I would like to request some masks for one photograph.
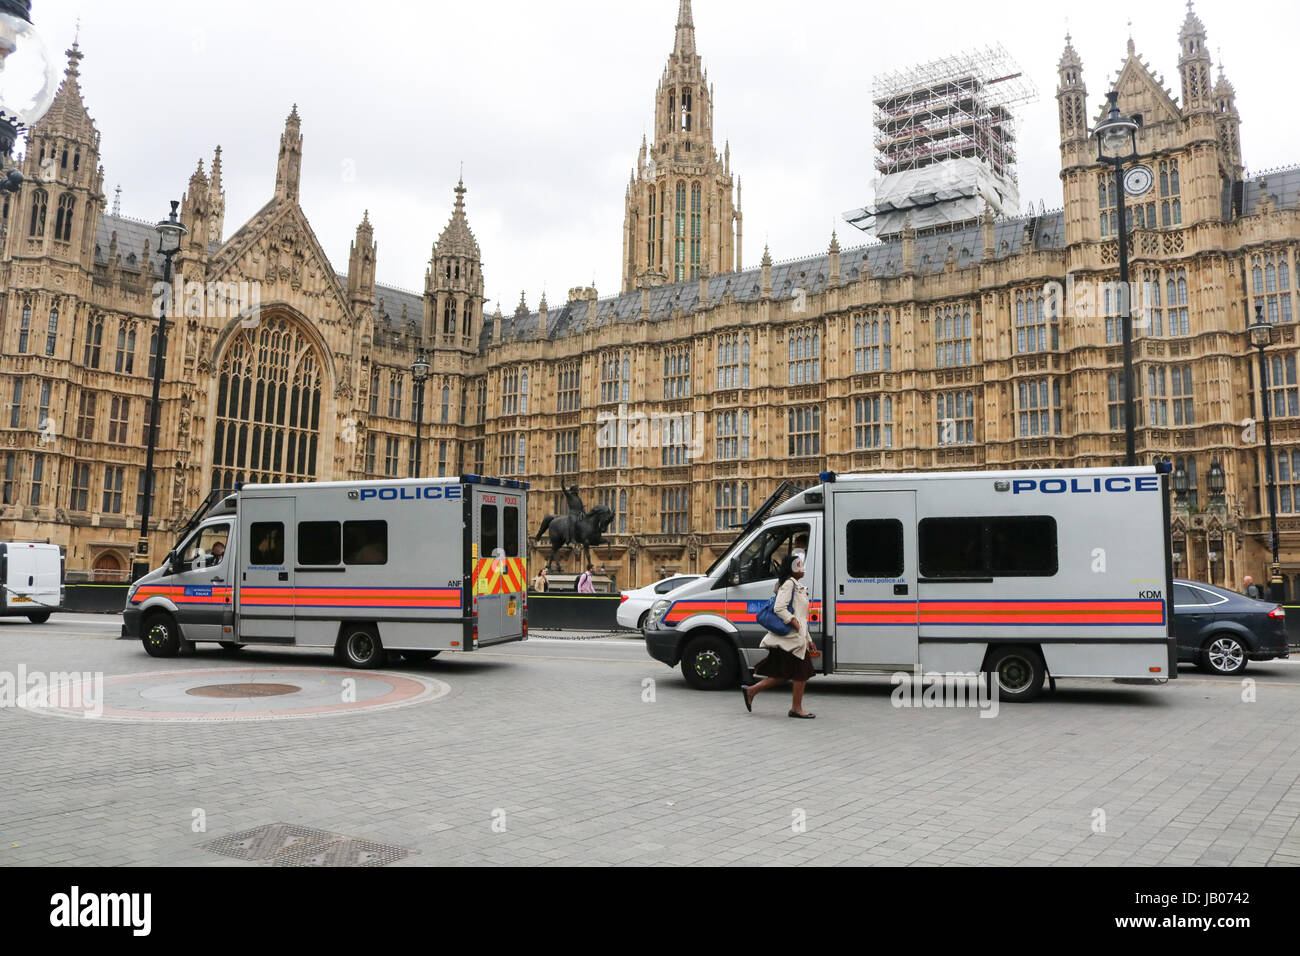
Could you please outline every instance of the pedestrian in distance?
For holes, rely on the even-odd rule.
[[[817,651],[807,628],[809,602],[809,591],[800,581],[805,572],[805,561],[792,553],[782,561],[773,609],[776,615],[790,627],[785,636],[768,632],[759,645],[768,649],[768,656],[756,666],[754,673],[764,679],[749,687],[742,686],[746,709],[752,712],[753,698],[762,691],[789,681],[792,685],[792,704],[787,716],[793,718],[810,719],[817,716],[803,709],[803,696],[807,680],[815,674],[810,658]]]
[[[1262,595],[1258,586],[1254,584],[1252,576],[1246,575],[1243,579],[1243,593],[1247,596],[1254,599],[1261,599]]]
[[[593,575],[593,565],[588,564],[585,570],[580,576],[578,580],[576,589],[577,593],[586,594],[595,594]]]
[[[548,588],[548,580],[547,567],[543,566],[533,580],[533,590],[544,594]]]

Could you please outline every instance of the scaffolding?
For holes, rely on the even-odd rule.
[[[1015,171],[1015,120],[1013,108],[1034,101],[1038,91],[999,43],[985,48],[945,57],[909,69],[877,75],[873,81],[875,167],[879,175],[875,183],[876,203],[845,215],[855,226],[881,236],[901,231],[905,216],[917,230],[950,226],[978,218],[985,203],[998,215],[1015,214],[1019,199]]]

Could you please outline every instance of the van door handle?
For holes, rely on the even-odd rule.
[[[288,581],[289,576],[287,571],[281,571],[278,575],[278,580],[283,581]]]
[[[895,584],[892,592],[896,595],[907,595],[909,591],[909,586],[906,584]]]
[[[211,583],[224,583],[224,577],[217,576],[211,578]]]

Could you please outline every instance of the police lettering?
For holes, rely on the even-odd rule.
[[[385,501],[404,500],[450,500],[462,498],[462,488],[458,485],[433,485],[435,486],[414,487],[404,486],[400,487],[364,488],[360,490],[360,500],[364,501],[374,499]]]
[[[1068,482],[1063,478],[1033,479],[1015,479],[1012,483],[1012,490],[1015,495],[1036,490],[1041,493],[1050,494],[1070,493],[1074,494],[1139,491],[1158,491],[1160,486],[1158,476],[1120,476],[1085,478],[1072,478]]]

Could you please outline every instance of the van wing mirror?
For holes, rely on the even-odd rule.
[[[728,573],[731,586],[738,586],[741,582],[741,569],[739,560],[733,557],[729,562]]]
[[[173,550],[168,553],[167,558],[166,565],[169,574],[175,575],[182,573],[183,569],[180,558],[176,551]]]

